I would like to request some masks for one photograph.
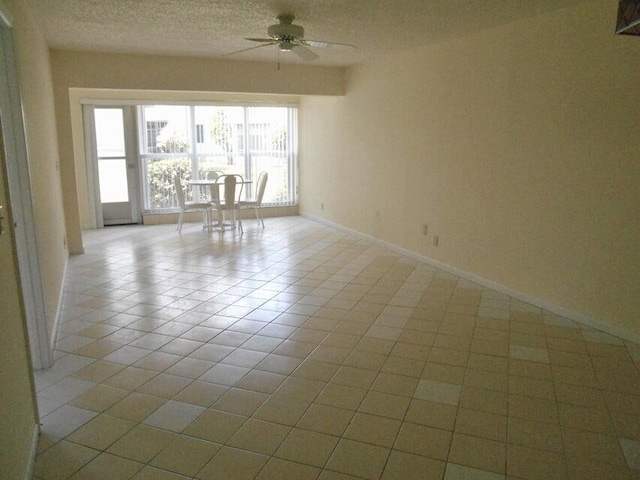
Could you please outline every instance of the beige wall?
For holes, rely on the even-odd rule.
[[[344,98],[304,98],[301,110],[301,211],[370,235],[520,292],[531,298],[576,312],[640,336],[640,293],[637,286],[640,257],[640,163],[638,157],[640,114],[638,90],[640,75],[640,39],[613,35],[617,1],[594,1],[471,36],[391,56],[349,70]],[[429,224],[429,236],[422,236],[422,224]],[[434,248],[431,235],[439,235],[439,246]]]
[[[14,17],[14,40],[17,53],[17,63],[23,107],[30,172],[32,196],[36,228],[38,250],[44,294],[48,329],[51,335],[59,305],[64,273],[68,256],[65,235],[65,215],[63,209],[58,157],[58,149],[53,98],[53,91],[49,58],[49,50],[25,1],[21,0],[3,0]]]
[[[80,107],[77,101],[70,104],[70,88],[113,90],[111,98],[117,98],[120,90],[157,91],[166,97],[167,92],[174,92],[179,98],[184,99],[182,92],[193,92],[194,101],[202,92],[213,92],[284,95],[339,95],[343,93],[344,81],[344,68],[285,65],[279,71],[274,63],[224,61],[208,58],[132,55],[52,50],[51,57],[55,91],[61,165],[63,174],[64,198],[69,246],[71,253],[82,252],[81,226],[86,218],[86,193],[82,192],[84,179],[77,176],[72,133],[73,117],[77,122]],[[81,220],[79,204],[85,212]]]

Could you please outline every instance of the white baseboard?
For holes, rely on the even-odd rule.
[[[64,288],[66,284],[67,273],[68,271],[69,257],[67,257],[64,267],[63,271],[61,287],[59,294],[58,303],[55,317],[50,339],[49,340],[49,352],[50,362],[49,366],[53,365],[54,354],[55,348],[57,342],[57,338],[59,330],[59,326],[61,322],[62,310],[64,294]]]
[[[313,215],[305,213],[300,213],[301,216],[344,232],[361,238],[384,247],[390,250],[428,264],[434,267],[462,278],[507,295],[514,298],[533,305],[586,326],[593,328],[634,343],[640,344],[640,335],[626,329],[586,315],[578,311],[555,305],[547,301],[532,297],[521,292],[468,272],[464,271],[388,242],[376,238],[358,231]]]
[[[31,480],[33,476],[36,459],[39,440],[39,425],[37,421],[34,426],[30,448],[29,457],[24,479],[27,480]]]

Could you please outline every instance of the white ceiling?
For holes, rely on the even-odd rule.
[[[314,50],[321,56],[313,64],[343,66],[361,62],[381,54],[414,48],[445,39],[475,32],[578,3],[585,0],[30,0],[50,45],[54,48],[214,57],[256,45],[243,37],[265,37],[267,27],[277,22],[275,18],[280,12],[296,15],[295,23],[304,26],[307,39],[356,44],[358,49],[335,47]],[[277,61],[277,46],[269,46],[224,58],[239,60]],[[281,62],[300,62],[294,54],[280,54]]]

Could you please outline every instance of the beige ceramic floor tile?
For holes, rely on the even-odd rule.
[[[144,425],[138,425],[114,443],[107,451],[109,453],[147,464],[152,458],[169,444],[176,436],[176,434]]]
[[[345,385],[357,388],[362,388],[367,389],[375,379],[377,375],[377,371],[342,365],[336,372],[330,382],[341,385]]]
[[[135,363],[134,366],[140,368],[160,372],[164,371],[182,359],[182,357],[180,356],[158,351],[155,351]]]
[[[400,420],[403,420],[411,402],[410,398],[385,393],[381,392],[369,391],[360,405],[359,412],[372,414]]]
[[[327,469],[360,477],[370,480],[374,480],[380,477],[385,466],[390,450],[386,448],[346,439],[342,439],[337,446],[333,454],[327,463]]]
[[[121,400],[129,394],[129,390],[122,389],[101,384],[99,384],[73,399],[69,404],[82,408],[98,412],[103,412],[110,407]]]
[[[206,382],[194,381],[173,397],[173,400],[209,408],[216,400],[217,400],[228,391],[228,387],[213,384]]]
[[[307,359],[298,366],[292,375],[295,377],[305,378],[311,380],[321,381],[326,382],[332,377],[339,367],[339,365]]]
[[[442,479],[445,466],[445,462],[421,456],[393,450],[386,465],[382,476],[382,480],[438,480]]]
[[[165,373],[160,373],[148,382],[137,388],[138,392],[143,394],[170,399],[190,384],[192,380],[187,378],[174,375],[170,375]]]
[[[289,398],[311,402],[315,399],[325,386],[324,382],[295,377],[290,376],[280,385],[274,393],[277,395]]]
[[[451,431],[453,430],[457,413],[457,407],[440,403],[431,402],[417,399],[412,399],[405,417],[405,421],[409,422]]]
[[[322,471],[318,468],[293,462],[277,458],[271,458],[256,478],[256,480],[281,480],[286,479],[309,480],[315,480]]]
[[[268,394],[272,393],[288,378],[284,375],[270,372],[253,370],[246,375],[243,379],[239,381],[236,385],[239,388],[245,389]]]
[[[35,465],[35,475],[46,480],[66,478],[88,463],[100,453],[99,451],[74,443],[68,441],[62,440],[37,457]]]
[[[240,415],[250,416],[265,402],[268,397],[268,395],[258,392],[249,391],[236,388],[232,388],[221,397],[213,404],[212,408]]]
[[[300,419],[309,407],[310,403],[304,401],[275,396],[270,396],[256,412],[253,417],[285,425],[294,426]]]
[[[226,480],[242,480],[253,479],[266,463],[269,457],[263,455],[236,449],[229,447],[223,447],[203,469],[198,473],[197,478],[203,480],[217,480],[223,478]]]
[[[543,450],[558,452],[563,452],[562,436],[560,426],[554,423],[550,423],[536,422],[515,417],[509,417],[508,422],[508,442],[511,444]]]
[[[350,439],[382,446],[387,447],[392,447],[396,439],[401,423],[400,421],[388,418],[362,413],[356,413],[343,436]]]
[[[145,466],[142,470],[140,470],[133,480],[189,480],[189,478],[175,473],[149,466]]]
[[[475,410],[484,411],[501,415],[506,415],[508,410],[508,396],[504,393],[480,388],[464,386],[462,390],[459,406]]]
[[[213,367],[214,363],[209,361],[186,357],[165,370],[165,373],[184,377],[192,379],[198,378],[212,367]]]
[[[91,364],[74,373],[73,377],[97,383],[102,382],[119,372],[121,370],[125,368],[125,365],[99,360]]]
[[[558,409],[560,424],[565,427],[580,429],[611,435],[615,435],[615,429],[609,413],[606,409],[599,409],[579,406],[561,403],[558,403]]]
[[[328,384],[324,389],[317,397],[316,402],[322,404],[347,409],[352,410],[356,410],[364,398],[367,392],[366,390],[347,386],[332,384]]]
[[[260,420],[249,419],[226,443],[227,445],[245,450],[268,455],[273,454],[280,445],[291,429],[290,427]]]
[[[74,354],[79,355],[100,359],[106,356],[122,347],[122,345],[118,343],[112,342],[105,340],[97,340],[73,351]]]
[[[461,407],[458,410],[455,428],[455,432],[505,442],[507,434],[507,417],[490,413],[466,409]]]
[[[506,462],[506,444],[501,442],[459,434],[454,434],[451,444],[448,460],[451,462],[483,470],[504,474]]]
[[[533,398],[515,395],[509,395],[508,399],[509,411],[509,415],[534,421],[552,423],[558,423],[558,412],[556,403],[552,401]]]
[[[278,449],[274,456],[281,458],[308,465],[319,467],[323,467],[331,455],[340,438],[333,436],[301,429],[295,427],[287,437]]]
[[[150,464],[153,466],[188,476],[195,476],[216,453],[219,449],[220,445],[202,440],[182,435],[178,436],[153,459]]]
[[[96,417],[84,425],[67,437],[71,441],[99,450],[104,450],[125,434],[135,426],[134,422],[102,414]]]
[[[164,404],[167,400],[162,398],[145,395],[134,392],[123,399],[108,409],[105,413],[112,416],[136,422],[140,422]]]
[[[108,480],[119,479],[126,480],[131,478],[139,471],[143,468],[143,464],[106,453],[102,453],[76,473],[69,479],[78,480]]]
[[[344,433],[355,413],[354,411],[326,405],[318,404],[312,404],[297,424],[297,426],[301,428],[331,435],[340,436]]]
[[[157,375],[157,372],[134,367],[127,367],[105,381],[104,383],[111,386],[130,390],[134,390],[150,380]]]
[[[459,385],[449,383],[426,380],[420,380],[417,386],[414,394],[414,398],[422,400],[456,406],[459,402],[461,393],[461,386]]]
[[[509,445],[507,451],[507,474],[515,477],[530,478],[535,479],[564,480],[568,479],[564,457],[561,453],[542,451],[514,445]]]
[[[466,466],[452,463],[447,463],[444,478],[444,480],[505,480],[505,476],[502,474],[481,470]]]
[[[430,457],[435,459],[446,460],[448,455],[452,437],[452,433],[448,431],[409,423],[403,423],[394,445],[394,449],[406,452]]]
[[[214,410],[207,410],[190,425],[185,429],[184,434],[207,440],[213,442],[223,443],[233,436],[237,431],[246,421],[247,417],[236,415],[231,413]]]
[[[618,440],[616,437],[582,430],[578,430],[566,428],[562,428],[562,435],[567,459],[583,460],[588,462],[593,461],[614,465],[622,466],[626,465],[624,455]]]

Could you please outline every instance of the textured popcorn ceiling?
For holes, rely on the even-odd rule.
[[[444,39],[478,31],[578,3],[583,0],[75,0],[29,0],[34,7],[50,45],[55,48],[217,57],[223,54],[256,45],[242,37],[265,37],[268,26],[277,22],[275,16],[280,13],[293,13],[296,17],[295,23],[305,27],[305,38],[355,44],[358,50],[341,47],[314,49],[321,57],[313,63],[323,65],[351,65],[381,54],[418,47]],[[270,46],[228,57],[237,60],[277,61],[277,48]],[[294,54],[280,54],[282,62],[301,62]]]

